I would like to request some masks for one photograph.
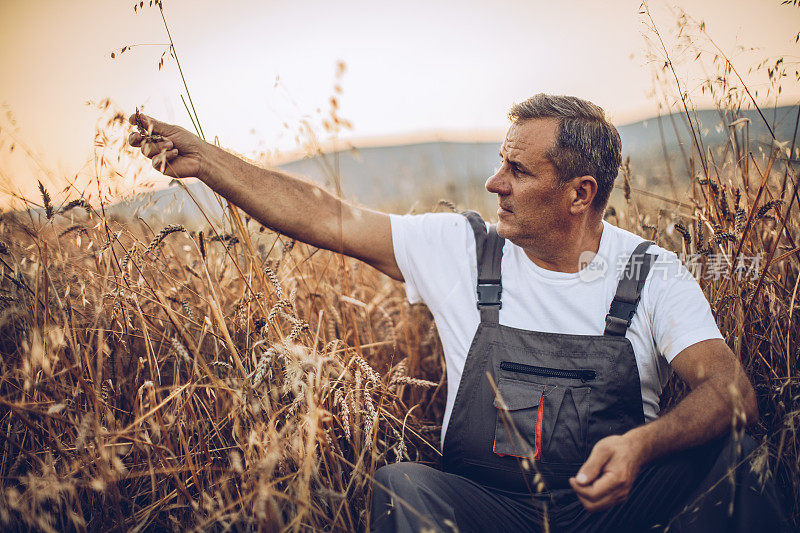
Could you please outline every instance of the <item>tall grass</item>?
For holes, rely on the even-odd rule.
[[[5,524],[24,524],[46,530],[163,527],[206,527],[233,523],[279,529],[354,529],[363,527],[371,473],[384,462],[402,460],[436,461],[438,429],[431,421],[441,417],[441,362],[435,331],[426,310],[406,304],[400,286],[363,265],[272,235],[257,241],[258,229],[250,227],[238,235],[216,234],[210,229],[192,236],[176,224],[150,236],[130,222],[100,221],[96,213],[68,216],[71,211],[38,221],[7,214],[0,223],[3,310],[0,320],[3,432],[0,520]]]

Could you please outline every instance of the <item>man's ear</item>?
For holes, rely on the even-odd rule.
[[[571,213],[577,215],[591,208],[598,189],[597,182],[593,176],[587,175],[573,178],[570,183],[571,197],[571,202],[570,209]]]

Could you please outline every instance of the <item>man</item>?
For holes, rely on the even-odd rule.
[[[699,487],[720,455],[733,419],[755,422],[758,411],[754,392],[740,364],[722,338],[699,286],[680,264],[676,256],[604,221],[602,216],[620,164],[621,143],[618,134],[599,107],[577,98],[539,94],[512,108],[510,128],[500,151],[501,165],[485,186],[499,198],[498,225],[489,228],[474,214],[389,215],[345,203],[319,187],[275,171],[256,168],[182,130],[141,115],[130,119],[165,139],[148,142],[133,132],[129,141],[173,178],[195,176],[266,226],[304,242],[360,259],[395,279],[405,281],[409,300],[425,302],[433,313],[443,344],[447,365],[448,395],[442,431],[443,471],[411,463],[398,463],[377,470],[371,525],[378,530],[538,530],[546,523],[554,530],[644,529],[657,524],[666,525]],[[657,418],[659,394],[672,368],[688,383],[692,391],[671,411]],[[713,523],[694,516],[696,525]]]

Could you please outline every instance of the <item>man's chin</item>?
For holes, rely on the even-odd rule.
[[[501,219],[497,222],[496,227],[497,234],[501,237],[507,239],[511,234],[510,228],[509,228],[508,224]]]

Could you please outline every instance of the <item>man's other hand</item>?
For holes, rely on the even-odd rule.
[[[128,138],[129,144],[134,147],[140,147],[143,154],[152,160],[153,166],[165,175],[176,178],[199,177],[202,169],[202,158],[203,148],[207,143],[187,130],[181,127],[161,122],[137,112],[129,117],[129,122],[139,128],[138,132],[132,132]]]
[[[588,458],[574,477],[569,480],[572,487],[585,509],[590,512],[603,510],[622,502],[627,498],[634,481],[643,463],[643,452],[637,440],[626,435],[614,435],[599,440],[593,448]]]

